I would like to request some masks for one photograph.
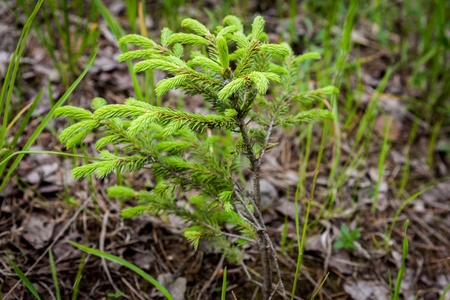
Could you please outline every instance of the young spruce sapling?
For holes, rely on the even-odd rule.
[[[276,126],[286,127],[333,117],[330,111],[316,108],[298,112],[298,108],[321,100],[325,96],[338,91],[332,86],[299,94],[295,92],[296,75],[299,62],[320,57],[316,52],[295,56],[288,44],[270,44],[264,29],[265,21],[260,15],[254,19],[250,34],[245,34],[241,19],[228,15],[213,32],[195,19],[184,19],[180,25],[193,33],[174,33],[168,28],[162,29],[160,43],[139,35],[128,35],[120,39],[119,45],[131,44],[143,48],[120,54],[119,61],[139,59],[133,68],[135,72],[157,69],[168,73],[169,77],[156,83],[155,93],[160,96],[173,89],[180,89],[191,95],[201,95],[211,114],[200,114],[158,106],[130,98],[123,104],[107,105],[103,98],[94,98],[91,106],[94,112],[79,107],[67,106],[58,109],[58,115],[79,120],[61,133],[60,138],[67,148],[76,148],[93,130],[100,130],[103,137],[96,142],[102,161],[77,167],[71,172],[75,179],[96,173],[98,177],[104,177],[113,172],[128,172],[143,169],[150,169],[158,179],[156,187],[149,191],[135,191],[127,187],[111,187],[108,192],[112,198],[137,198],[139,205],[122,210],[123,217],[128,218],[147,212],[158,214],[173,214],[182,218],[188,226],[183,233],[196,249],[200,239],[207,239],[230,259],[242,265],[249,280],[261,286],[264,299],[268,299],[273,291],[271,274],[276,271],[280,290],[284,295],[284,288],[277,261],[274,246],[263,220],[260,186],[260,169],[264,155],[275,144],[271,143],[271,135]],[[256,244],[260,252],[263,277],[262,283],[253,280],[248,272],[238,247],[248,243]],[[238,176],[242,156],[248,164],[251,173],[252,191],[246,188],[250,185]],[[110,145],[122,145],[119,155],[102,149]],[[180,191],[189,199],[184,202],[178,196]],[[232,232],[224,225],[234,225]],[[266,97],[270,85],[272,92]],[[220,139],[231,135],[232,139]]]

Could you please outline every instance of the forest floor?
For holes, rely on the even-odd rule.
[[[350,169],[358,125],[386,72],[398,60],[393,53],[376,43],[377,39],[364,23],[357,23],[352,36],[355,47],[349,52],[348,61],[361,57],[368,59],[360,66],[361,94],[353,121],[341,130],[340,155],[338,165],[334,167],[335,146],[332,137],[327,141],[319,172],[314,200],[309,219],[317,224],[308,231],[303,267],[299,279],[296,299],[309,299],[328,273],[317,299],[389,299],[389,271],[394,282],[401,266],[405,220],[410,221],[407,233],[409,249],[401,290],[402,299],[439,299],[450,281],[450,155],[441,147],[432,152],[432,164],[428,163],[430,141],[434,127],[416,116],[404,98],[427,99],[426,91],[408,88],[407,83],[411,74],[406,70],[394,71],[382,93],[378,94],[381,113],[376,117],[367,151],[356,168]],[[223,270],[227,267],[227,299],[253,299],[258,291],[255,285],[247,281],[241,266],[229,263],[204,240],[196,252],[183,235],[184,222],[170,216],[145,215],[124,221],[120,215],[121,200],[108,198],[106,189],[118,182],[115,176],[92,180],[73,180],[69,175],[74,165],[82,162],[50,154],[26,155],[0,197],[0,290],[5,299],[32,299],[31,295],[16,275],[5,254],[4,250],[33,283],[43,299],[56,299],[48,253],[50,248],[54,255],[62,298],[69,299],[73,293],[78,270],[82,266],[82,275],[78,290],[78,299],[161,299],[163,295],[133,272],[119,265],[82,252],[66,242],[73,241],[116,255],[138,266],[159,280],[178,299],[220,299]],[[279,130],[274,135],[279,145],[265,157],[262,167],[262,188],[266,204],[265,221],[276,246],[282,274],[288,291],[292,289],[298,253],[296,237],[294,200],[305,148],[304,126],[288,132]],[[18,111],[32,100],[41,88],[45,88],[42,99],[18,144],[18,148],[24,145],[51,107],[50,99],[58,99],[67,89],[36,32],[31,32],[20,67],[18,85],[13,97],[13,110]],[[70,104],[88,108],[93,97],[103,97],[111,104],[120,103],[135,94],[126,64],[117,62],[117,57],[121,52],[105,21],[100,17],[98,41],[99,51],[92,68],[70,97]],[[0,10],[0,73],[3,78],[26,16],[16,16],[1,2]],[[57,136],[68,122],[55,118],[42,132],[30,150],[60,151],[63,147]],[[266,18],[269,37],[274,40],[279,33],[278,20],[271,9],[263,10],[250,0],[248,15],[252,16],[259,12]],[[336,249],[332,246],[341,234],[342,224],[360,231],[360,238],[352,242],[356,250]],[[123,174],[123,180],[136,189],[150,187],[156,183],[152,173],[142,171],[134,174]],[[306,203],[312,185],[318,146],[313,146],[305,170],[304,196],[299,199],[302,204]],[[328,177],[335,167],[346,179],[335,193],[333,210],[324,207],[330,192]],[[259,278],[258,253],[256,247],[244,246],[245,258],[251,274]],[[384,170],[379,177],[380,157],[384,139],[384,120],[392,121],[387,139],[390,147],[383,165]],[[405,206],[396,220],[387,252],[383,241],[397,211],[407,199],[429,187]],[[182,96],[182,103],[187,111],[197,112],[203,110],[201,98]],[[450,145],[450,126],[444,121],[436,138],[436,145]],[[123,24],[127,23],[124,4],[116,2],[107,6]],[[318,24],[309,28],[300,22],[296,29],[299,36],[313,36],[319,32]],[[147,16],[151,35],[157,36],[160,19],[155,12]],[[162,98],[163,105],[177,107],[180,95],[175,90]],[[311,145],[320,145],[322,132],[319,125],[314,125]],[[409,166],[408,180],[402,194],[398,192],[405,164]],[[342,85],[343,92],[357,87],[357,74],[349,76],[349,85]],[[339,98],[343,113],[339,126],[343,128],[346,118],[344,93]],[[86,143],[86,152],[90,157],[96,155],[94,143]],[[86,64],[89,56],[82,55],[75,66],[81,70]],[[375,186],[378,190],[375,214],[372,209]],[[287,223],[287,243],[281,240]],[[125,200],[125,206],[135,205],[135,200]],[[298,53],[303,51],[301,43],[293,48]],[[417,131],[411,140],[411,130],[417,123]],[[166,75],[156,72],[155,82]],[[308,85],[318,86],[312,77]],[[401,38],[393,32],[391,39]],[[211,7],[215,1],[204,1]],[[150,13],[153,2],[146,6]]]

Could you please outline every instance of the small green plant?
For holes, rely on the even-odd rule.
[[[405,272],[406,266],[406,259],[408,254],[409,248],[409,244],[407,234],[407,229],[409,224],[409,220],[405,220],[405,226],[403,242],[402,261],[402,262],[401,266],[397,275],[396,283],[394,288],[393,290],[392,283],[392,277],[390,272],[388,269],[389,280],[390,292],[390,296],[391,300],[399,300],[400,298],[400,292],[402,283],[402,279]]]
[[[138,267],[116,256],[72,242],[73,241],[67,241],[72,245],[84,251],[81,258],[73,289],[72,299],[76,300],[78,295],[78,289],[81,282],[82,273],[84,266],[86,255],[88,253],[108,260],[119,264],[130,269],[145,279],[165,295],[168,300],[174,300],[175,298],[155,279]],[[5,251],[5,254],[10,262],[14,270],[24,284],[37,300],[40,300],[41,298],[34,286],[22,271],[18,267]],[[56,266],[51,249],[49,249],[49,258],[53,281],[57,300],[61,299],[61,295],[58,282]],[[117,298],[121,296],[120,291],[116,291],[116,294],[108,294],[108,297],[112,297]],[[224,278],[226,278],[226,274],[225,272]],[[1,290],[1,284],[0,286],[0,292]]]
[[[41,300],[40,296],[39,295],[34,286],[26,276],[18,267],[8,255],[5,251],[5,254],[13,267],[14,270],[21,280],[32,294],[33,294],[36,299]]]
[[[360,234],[361,228],[357,228],[351,231],[350,230],[348,226],[344,225],[342,225],[340,231],[340,236],[338,236],[336,241],[333,246],[335,249],[339,249],[344,248],[351,251],[357,251],[357,247],[354,243],[356,240],[360,238]]]
[[[172,75],[156,84],[155,94],[161,96],[172,89],[182,89],[188,94],[202,96],[211,114],[199,114],[157,106],[130,98],[124,104],[108,105],[102,97],[94,99],[91,106],[95,113],[72,105],[58,109],[58,116],[80,120],[61,132],[60,138],[67,148],[76,148],[93,130],[101,130],[103,137],[96,142],[102,161],[75,168],[72,173],[74,178],[81,178],[96,173],[98,177],[104,177],[113,172],[127,172],[142,169],[152,170],[158,182],[152,190],[134,191],[127,187],[114,187],[109,190],[110,197],[137,199],[139,205],[122,210],[122,217],[128,218],[147,212],[158,214],[173,214],[183,218],[188,226],[183,233],[196,250],[201,239],[208,239],[213,246],[221,250],[229,259],[245,266],[239,246],[249,243],[258,245],[262,263],[263,283],[258,283],[246,272],[248,279],[262,287],[263,299],[269,299],[272,292],[272,273],[276,269],[280,288],[284,295],[284,290],[273,243],[264,224],[260,188],[260,167],[267,150],[275,145],[270,138],[276,126],[286,127],[333,117],[329,110],[305,108],[331,94],[337,93],[337,89],[332,86],[299,94],[295,92],[297,64],[309,56],[295,56],[287,44],[270,44],[264,29],[264,19],[259,16],[253,20],[251,33],[246,36],[241,20],[234,16],[227,16],[213,32],[194,19],[184,19],[181,24],[195,33],[174,33],[167,28],[162,30],[160,44],[145,37],[133,34],[120,38],[119,45],[131,44],[144,48],[127,52],[119,56],[119,61],[143,59],[134,65],[135,72],[159,69]],[[242,158],[249,164],[251,187],[240,174]],[[123,144],[119,154],[103,150],[108,144]],[[232,231],[224,229],[226,224],[235,226]],[[186,202],[179,199],[182,192]]]

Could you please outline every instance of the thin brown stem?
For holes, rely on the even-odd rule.
[[[268,300],[270,297],[271,292],[272,288],[272,274],[271,270],[270,257],[268,249],[267,241],[265,238],[263,231],[258,231],[257,234],[257,241],[259,248],[260,253],[263,267],[263,285],[262,289],[263,297],[264,300]]]
[[[236,191],[235,195],[236,194],[239,200],[244,207],[252,218],[253,218],[253,220],[258,227],[257,226],[257,230],[263,230],[264,228],[264,224],[260,222],[263,220],[260,220],[258,221],[255,216],[250,209],[246,203],[240,192],[239,188],[236,186],[235,185]],[[251,200],[251,197],[250,198]],[[256,210],[256,207],[255,208]]]
[[[259,171],[259,169],[263,158],[269,142],[271,135],[274,123],[275,123],[275,114],[271,119],[268,130],[266,135],[264,147],[262,149],[257,162],[257,167]]]
[[[278,277],[279,277],[277,288],[280,287],[284,298],[286,298],[286,294],[284,284],[283,284],[280,270],[277,257],[276,256],[276,252],[272,242],[266,231],[264,235],[270,248],[272,252],[274,262]]]
[[[247,276],[247,280],[254,283],[255,284],[261,287],[263,286],[263,284],[253,279],[250,274],[244,262],[243,261],[242,259],[241,262],[241,266],[243,267],[244,271],[244,272]]]
[[[255,211],[258,213],[259,222],[256,223],[262,226],[261,230],[257,230],[257,242],[262,261],[263,273],[263,282],[262,291],[264,300],[268,300],[270,298],[272,287],[272,276],[269,250],[269,246],[264,235],[266,231],[262,217],[260,213],[262,207],[261,203],[260,182],[260,174],[258,165],[258,160],[253,150],[253,144],[248,133],[244,118],[245,117],[238,118],[238,124],[248,159],[250,160],[253,180],[253,197],[249,197],[253,203]]]

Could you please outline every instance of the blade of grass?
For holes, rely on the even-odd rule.
[[[349,128],[354,126],[355,122],[353,121],[357,114],[360,107],[360,105],[365,88],[362,83],[361,64],[361,60],[358,54],[358,58],[356,61],[356,66],[357,86],[353,92],[348,93],[349,95],[347,98],[347,116],[345,122],[343,126],[344,130],[348,130]],[[350,76],[347,80],[350,81]]]
[[[306,176],[307,168],[310,155],[311,147],[311,143],[313,131],[313,125],[309,123],[306,130],[307,132],[305,149],[305,153],[303,161],[301,165],[299,165],[299,178],[300,182],[299,185],[300,189],[300,193],[299,196],[305,196],[305,191],[304,184]]]
[[[51,268],[52,276],[54,283],[55,290],[56,292],[56,296],[57,300],[61,300],[61,298],[59,286],[58,282],[56,266],[54,260],[53,254],[50,248],[49,250],[49,259]]]
[[[26,151],[34,142],[53,116],[56,109],[66,102],[66,101],[74,90],[85,76],[92,65],[98,52],[98,48],[88,65],[83,72],[77,79],[52,108],[46,116],[41,122],[38,127],[27,142],[23,148],[23,151]],[[1,193],[7,182],[9,178],[25,154],[21,153],[16,159],[12,165],[9,169],[7,174],[6,174],[0,187],[0,193]]]
[[[389,286],[390,298],[391,300],[393,299],[393,295],[392,280],[392,276],[390,271],[388,268],[387,272],[388,270],[388,282]]]
[[[289,35],[290,41],[289,41],[291,45],[297,42],[298,41],[298,37],[296,34],[295,23],[295,19],[297,15],[297,3],[299,3],[295,0],[290,0],[289,3],[289,26],[288,24],[289,30]]]
[[[0,153],[0,161],[3,161],[3,157],[7,157],[13,153],[13,150],[16,146],[19,138],[22,134],[26,127],[32,114],[40,100],[41,97],[44,90],[45,89],[41,89],[41,90],[30,105],[28,110],[27,113],[24,118],[21,122],[19,128],[14,136],[13,140],[7,145],[7,151]],[[0,165],[0,179],[6,167],[6,164],[2,164],[4,165]]]
[[[317,290],[310,299],[311,300],[313,300],[317,295],[321,289],[323,285],[327,279],[330,273],[328,272],[327,274],[320,285]]]
[[[352,172],[348,172],[348,170],[356,170],[359,165],[364,161],[364,154],[369,150],[368,143],[372,135],[374,123],[380,97],[386,86],[389,78],[390,78],[396,67],[389,67],[379,84],[373,97],[369,104],[369,106],[359,122],[354,144],[347,160],[344,165],[343,170],[339,172],[339,175],[334,184],[330,190],[328,199],[321,210],[317,218],[320,219],[328,206],[328,211],[330,214],[334,204],[334,200],[337,192],[344,183],[345,183]]]
[[[226,295],[227,279],[227,267],[224,268],[223,278],[222,289],[221,300],[226,300]]]
[[[61,77],[66,88],[69,86],[69,81],[66,69],[66,62],[71,58],[66,53],[72,51],[66,49],[66,30],[62,27],[57,15],[60,9],[54,0],[49,0],[46,5],[42,5],[44,24],[40,23],[32,25],[35,32],[45,47],[53,62],[58,73]],[[55,53],[57,47],[56,44],[60,40],[55,39],[53,31],[56,26],[58,33],[58,37],[62,37],[63,42],[62,45],[63,49],[61,52],[62,57],[58,58]],[[25,13],[29,16],[30,12],[26,4],[30,1],[19,0],[17,1]],[[53,19],[54,23],[50,23],[51,21],[50,16]],[[49,14],[47,11],[47,5],[50,12]]]
[[[44,196],[30,184],[20,178],[16,179],[14,177],[14,181],[16,185],[22,192],[28,196],[30,200],[42,206],[43,207],[51,207],[53,206],[48,199]]]
[[[445,289],[443,293],[439,299],[440,300],[444,300],[447,293],[450,289],[450,282]]]
[[[84,18],[86,19],[84,27],[80,29],[76,32],[82,31],[81,44],[76,53],[72,59],[73,62],[76,62],[88,47],[91,46],[90,53],[91,53],[95,50],[95,46],[97,42],[98,31],[99,33],[97,22],[98,15],[96,6],[91,2],[89,3],[88,16]]]
[[[345,21],[344,28],[344,33],[340,49],[340,56],[337,62],[337,66],[338,70],[336,76],[335,76],[333,85],[340,90],[342,78],[342,70],[346,60],[351,48],[351,33],[352,33],[355,21],[355,17],[359,3],[359,0],[352,0],[350,3],[350,7]],[[338,100],[337,95],[333,94],[330,98],[330,103],[332,107],[335,118],[334,122],[339,125],[334,126],[335,134],[335,143],[333,151],[333,162],[329,178],[328,184],[331,186],[334,182],[340,161],[341,141],[341,135],[339,123],[338,104]]]
[[[27,113],[22,121],[21,120],[20,126],[15,135],[11,143],[11,145],[15,146],[16,145],[19,138],[22,134],[26,127],[29,123],[29,121],[35,109],[41,98],[44,91],[43,87],[38,94],[36,96],[27,112]]]
[[[146,28],[145,19],[145,1],[140,0],[138,4],[138,8],[139,22],[141,35],[148,37],[148,33]]]
[[[433,127],[432,132],[430,139],[428,150],[428,154],[427,161],[429,168],[432,169],[433,167],[433,160],[435,147],[440,128],[441,128],[442,122],[443,120],[441,119],[435,123]]]
[[[433,185],[432,185],[420,191],[413,195],[405,201],[404,202],[399,208],[396,212],[393,219],[390,227],[385,239],[385,250],[388,251],[389,247],[389,242],[391,238],[393,230],[394,227],[397,219],[404,208],[413,200],[419,196],[433,187],[435,186]]]
[[[86,157],[88,156],[74,154],[61,152],[53,151],[17,151],[10,155],[6,158],[0,162],[0,166],[4,165],[5,164],[16,155],[35,154],[53,154],[65,156],[92,160],[99,161],[105,160],[104,159],[92,157]]]
[[[94,2],[100,12],[104,18],[116,39],[118,40],[125,35],[125,30],[121,27],[119,23],[103,4],[101,0],[94,0]],[[127,61],[127,65],[129,69],[132,79],[134,89],[137,99],[143,101],[142,91],[140,87],[139,82],[136,75],[133,70],[133,66],[131,62]],[[125,46],[120,46],[122,52],[127,52],[128,48]]]
[[[50,16],[46,9],[48,5],[50,10],[52,9],[50,5],[47,1],[47,5],[43,5],[43,13],[46,35],[47,33],[47,39],[44,34],[39,35],[41,39],[46,47],[49,54],[53,61],[54,65],[62,79],[66,87],[68,86],[68,82],[67,75],[63,70],[61,61],[56,58],[55,51],[55,45],[53,39],[52,30],[53,26],[50,23]],[[58,26],[60,24],[57,18],[55,21]],[[38,28],[36,28],[36,32],[40,32]]]
[[[22,109],[11,121],[8,125],[6,129],[6,133],[8,132],[21,116],[30,108],[33,103],[29,103],[29,104],[22,108]],[[43,91],[43,89],[40,90]]]
[[[65,50],[67,54],[67,61],[71,75],[71,80],[76,77],[75,76],[75,71],[73,62],[72,58],[73,56],[72,51],[73,53],[71,38],[69,19],[68,0],[63,0],[63,8],[64,30],[64,34],[62,35],[65,46]]]
[[[286,245],[288,230],[288,205],[290,190],[290,186],[291,185],[287,184],[286,199],[286,207],[285,212],[283,229],[280,247],[281,247],[281,251],[284,253],[286,252]]]
[[[138,267],[133,264],[126,261],[118,257],[111,254],[105,253],[98,250],[81,245],[71,241],[67,241],[72,245],[82,250],[97,256],[102,257],[111,261],[118,263],[123,266],[128,268],[135,272],[151,283],[160,291],[170,300],[175,300],[173,296],[167,291],[165,287],[161,285],[158,281]]]
[[[312,201],[314,194],[315,186],[319,170],[319,168],[324,148],[325,142],[327,135],[329,124],[327,120],[324,127],[322,139],[319,151],[313,180],[310,196],[308,200],[307,209],[303,225],[302,232],[302,236],[300,241],[300,235],[299,230],[300,226],[299,222],[298,207],[299,188],[300,182],[297,186],[295,200],[295,210],[297,238],[298,248],[298,257],[295,275],[291,299],[292,300],[294,299],[297,285],[298,277],[301,267],[304,255],[303,251],[305,243],[306,235],[306,230],[308,226],[308,220]]]
[[[41,300],[41,299],[38,293],[33,285],[30,281],[25,275],[18,267],[8,255],[6,252],[4,252],[14,269],[17,274],[21,280],[30,291],[35,297],[36,299]]]
[[[129,22],[132,33],[136,33],[136,29],[137,11],[137,1],[135,0],[125,0],[126,9]]]
[[[399,188],[396,194],[397,194],[397,198],[400,198],[404,191],[409,177],[410,161],[409,156],[410,158],[410,151],[416,135],[418,126],[418,122],[416,120],[413,124],[410,134],[409,140],[406,151],[405,158],[405,163],[403,169],[402,176]]]
[[[19,42],[11,59],[3,85],[2,90],[0,96],[0,113],[2,113],[4,107],[3,121],[1,130],[0,135],[0,149],[3,148],[4,143],[6,138],[6,130],[8,122],[9,106],[11,99],[15,81],[18,70],[20,59],[25,48],[25,45],[28,34],[34,18],[43,2],[43,0],[40,0],[36,5],[33,11],[25,24],[20,37]]]
[[[379,189],[381,182],[382,176],[384,172],[384,164],[385,160],[390,148],[389,139],[389,133],[392,121],[392,119],[389,119],[385,125],[384,137],[378,165],[378,176],[377,181],[375,187],[372,204],[372,213],[375,213],[377,201],[378,201]]]
[[[82,210],[82,211],[96,219],[99,223],[101,223],[101,219],[100,219],[99,215],[97,215],[93,213],[87,209],[82,207],[83,206],[78,205],[74,199],[70,198],[66,198],[65,200],[67,203],[67,204],[75,206],[77,208]]]
[[[86,256],[86,252],[83,252],[81,257],[79,266],[76,277],[75,282],[73,288],[72,300],[76,300],[78,295],[79,285],[81,281],[82,274],[84,267]]]
[[[152,104],[154,101],[154,71],[152,70],[148,70],[146,71],[145,72],[144,78],[145,86],[145,102]],[[145,2],[141,1],[140,0],[138,7],[139,22],[141,35],[148,38],[148,33],[145,24]],[[150,93],[151,95],[151,100],[150,97]]]
[[[404,274],[406,266],[405,263],[408,252],[409,245],[408,244],[407,233],[407,229],[409,224],[409,220],[406,220],[405,225],[405,234],[403,242],[403,247],[402,264],[397,277],[395,289],[394,294],[394,300],[399,300],[399,296],[402,282],[402,278]]]
[[[6,158],[1,160],[0,163],[0,172],[4,170],[4,169],[7,165],[7,162],[12,158],[17,155],[24,154],[44,154],[42,153],[49,154],[53,154],[60,155],[68,157],[73,157],[77,158],[88,159],[97,161],[101,161],[102,159],[97,158],[93,157],[88,157],[83,155],[71,154],[62,152],[50,151],[18,151],[11,154],[12,150],[7,150],[5,154],[6,155],[1,155],[1,153],[0,152],[0,157],[4,156],[8,155]],[[37,192],[36,190],[35,193]]]

